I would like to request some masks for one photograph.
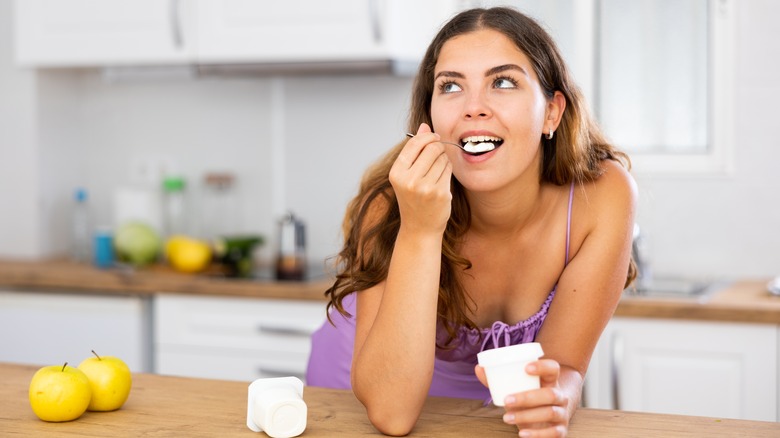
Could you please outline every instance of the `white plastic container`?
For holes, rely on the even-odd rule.
[[[486,350],[478,353],[478,362],[485,370],[492,399],[495,406],[504,406],[504,399],[509,395],[533,389],[540,388],[539,376],[530,376],[525,372],[525,368],[528,363],[537,360],[544,355],[540,343],[526,343]]]
[[[303,434],[307,424],[307,406],[303,399],[303,382],[295,377],[281,377],[275,378],[257,379],[250,384],[248,389],[247,426],[255,432],[264,432],[272,438],[291,438]]]

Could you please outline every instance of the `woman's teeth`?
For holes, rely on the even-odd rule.
[[[472,137],[467,137],[461,140],[465,151],[471,153],[485,153],[493,150],[501,144],[503,140],[497,137],[487,136],[470,136]]]

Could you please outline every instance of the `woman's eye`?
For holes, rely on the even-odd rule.
[[[516,88],[517,84],[516,83],[513,79],[504,77],[499,77],[501,78],[497,78],[494,82],[494,87],[497,88],[501,89]]]
[[[450,93],[454,92],[461,91],[461,90],[460,86],[453,82],[443,82],[439,87],[440,91],[444,93]]]

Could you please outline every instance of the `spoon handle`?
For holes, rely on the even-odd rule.
[[[451,142],[443,141],[438,141],[441,143],[457,146],[458,147],[465,150],[461,144]],[[415,135],[411,133],[406,133],[406,136],[410,138],[416,137],[415,136]]]

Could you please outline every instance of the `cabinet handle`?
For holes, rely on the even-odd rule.
[[[172,40],[174,45],[176,49],[182,49],[183,45],[183,37],[181,24],[180,9],[180,0],[170,0],[170,20],[171,24]]]
[[[378,0],[369,0],[369,11],[371,27],[375,43],[381,43],[383,39],[382,27],[380,18],[381,16],[379,8]]]
[[[621,410],[620,393],[620,386],[621,372],[624,356],[624,350],[623,339],[619,334],[615,333],[612,337],[611,360],[611,375],[612,385],[613,409],[617,410]]]
[[[289,327],[284,327],[263,325],[259,325],[257,328],[258,332],[269,334],[285,335],[294,336],[304,336],[308,337],[312,334],[310,332],[304,329]]]

